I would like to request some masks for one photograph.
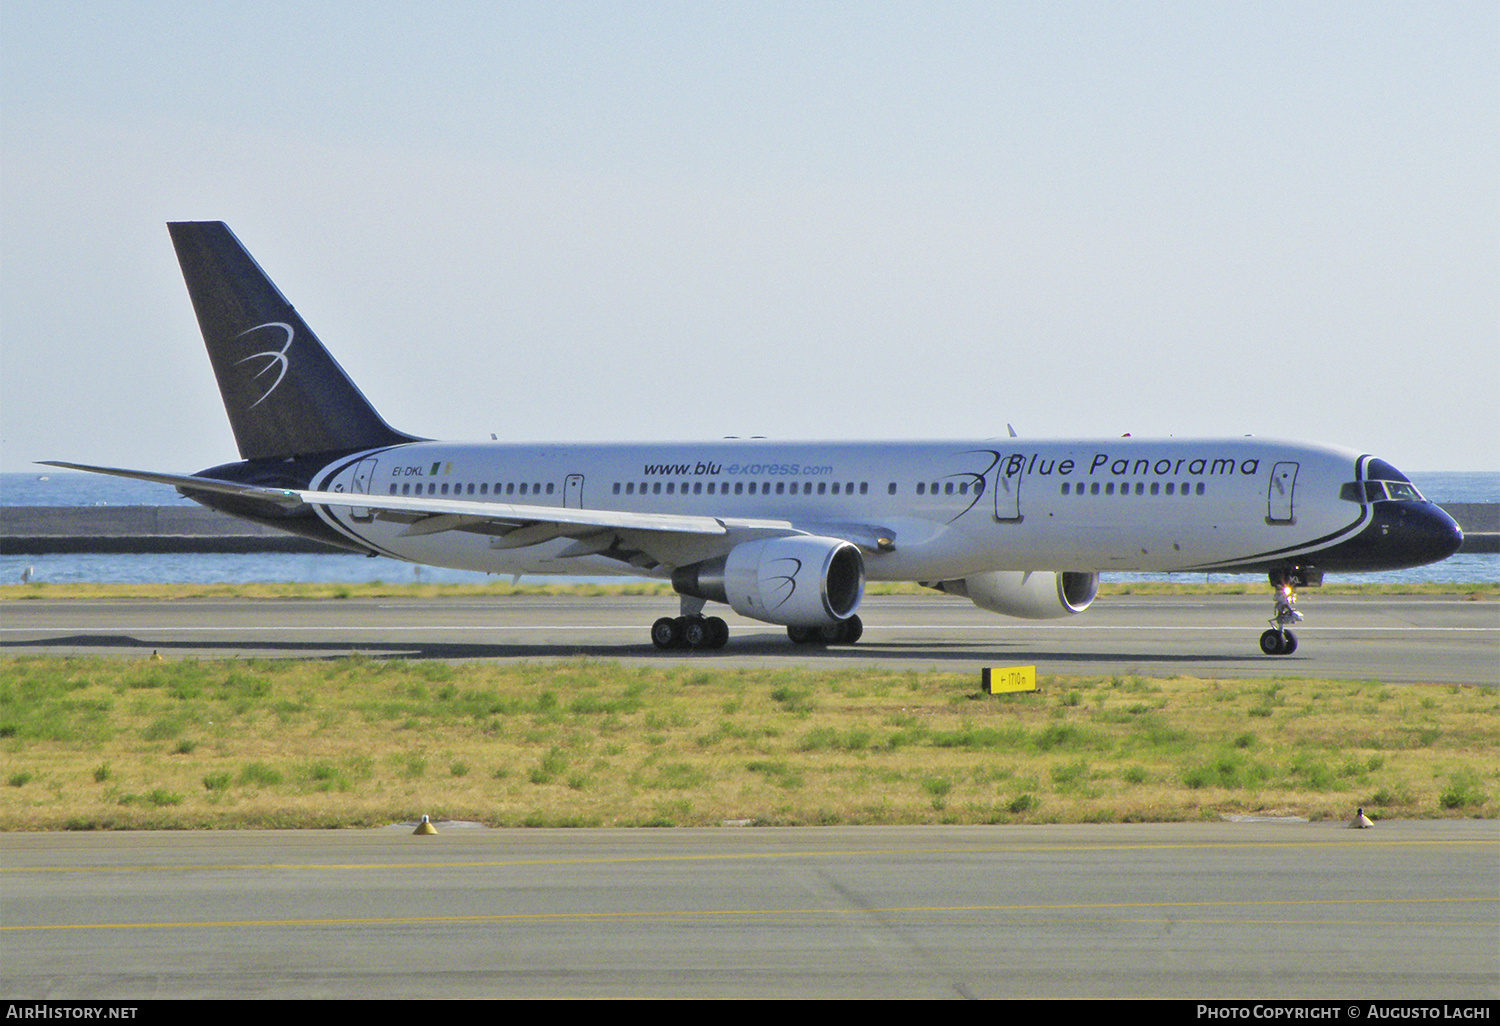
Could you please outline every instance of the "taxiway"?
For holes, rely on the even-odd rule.
[[[1268,595],[1102,597],[1086,614],[1063,621],[1034,622],[1006,619],[947,596],[868,597],[862,607],[865,637],[857,646],[823,649],[791,645],[782,630],[730,615],[731,640],[720,652],[657,651],[646,638],[652,618],[675,612],[675,600],[658,597],[532,597],[372,600],[11,601],[0,606],[0,652],[138,656],[155,651],[202,658],[263,656],[324,658],[353,652],[414,658],[528,660],[579,656],[622,660],[695,661],[710,665],[739,666],[789,661],[831,667],[883,664],[967,672],[994,665],[1036,665],[1041,673],[1079,675],[1132,673],[1230,678],[1287,676],[1500,686],[1500,603],[1439,596],[1324,596],[1303,593],[1299,650],[1290,657],[1265,657],[1256,644],[1271,608]]]

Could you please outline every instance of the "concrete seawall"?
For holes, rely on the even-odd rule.
[[[116,506],[112,507],[0,507],[0,555],[36,555],[68,553],[348,553],[342,549],[244,521],[198,506]]]
[[[0,507],[0,555],[38,555],[58,553],[349,553],[345,550],[236,519],[205,508],[185,506],[120,506],[112,507]],[[1464,553],[1500,553],[1500,504],[1457,503],[1444,507],[1465,530]]]

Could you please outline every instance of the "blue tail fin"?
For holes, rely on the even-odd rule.
[[[175,222],[168,226],[241,455],[244,460],[291,457],[315,453],[356,450],[417,440],[390,427],[381,418],[223,222]]]

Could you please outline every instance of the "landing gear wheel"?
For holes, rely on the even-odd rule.
[[[1284,642],[1281,653],[1283,655],[1291,655],[1297,650],[1297,641],[1296,636],[1288,630],[1283,632]]]
[[[851,645],[859,641],[863,633],[863,626],[861,618],[857,615],[853,615],[842,623],[846,634],[840,643]]]
[[[717,649],[724,647],[727,643],[729,636],[729,628],[726,621],[719,617],[710,617],[705,621],[711,632],[710,648]]]
[[[1260,637],[1260,648],[1265,655],[1280,655],[1283,651],[1283,643],[1281,634],[1274,630],[1266,630]]]
[[[662,617],[654,622],[651,629],[651,638],[654,645],[659,649],[666,650],[678,647],[681,641],[681,637],[676,618]]]
[[[789,626],[786,631],[790,639],[794,644],[804,645],[813,643],[820,640],[819,632],[817,628],[795,626]]]
[[[862,620],[856,615],[828,626],[817,629],[818,640],[826,644],[841,645],[851,645],[857,642],[862,635],[863,629]]]
[[[683,642],[686,647],[697,649],[709,647],[713,635],[711,629],[703,618],[690,618],[683,627],[682,636]]]

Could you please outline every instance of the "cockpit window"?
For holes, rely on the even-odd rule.
[[[1393,500],[1401,500],[1424,501],[1424,498],[1418,490],[1408,482],[1384,481],[1385,489],[1389,498]]]
[[[1347,482],[1341,487],[1340,498],[1347,501],[1365,503],[1388,500],[1395,501],[1426,501],[1424,497],[1411,483],[1408,477],[1389,463],[1373,456],[1364,456],[1362,460],[1364,481]]]
[[[1390,500],[1426,501],[1421,493],[1409,482],[1388,480],[1371,480],[1363,482],[1348,482],[1341,487],[1340,498],[1351,502],[1370,502]]]

